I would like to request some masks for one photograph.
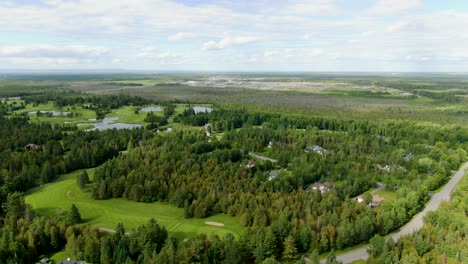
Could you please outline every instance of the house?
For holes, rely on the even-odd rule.
[[[356,199],[357,202],[359,203],[363,203],[364,201],[363,197],[362,196],[358,196]]]
[[[49,264],[50,263],[50,259],[48,258],[44,258],[40,260],[39,263],[40,264]]]
[[[75,260],[70,260],[70,258],[67,258],[67,260],[59,261],[56,263],[61,264],[86,264],[86,262],[85,261]]]
[[[404,159],[406,160],[404,161],[410,161],[414,156],[414,154],[410,153],[406,155],[405,155]]]
[[[307,153],[313,152],[317,153],[321,155],[323,155],[326,151],[325,149],[317,145],[313,145],[311,146],[307,146],[304,151]]]
[[[390,165],[381,166],[380,164],[377,164],[377,168],[378,170],[386,172],[391,172],[389,171],[394,170],[406,172],[407,170],[403,167],[402,166]]]
[[[278,178],[279,172],[280,171],[272,171],[269,173],[268,180],[269,181],[270,181],[276,178],[277,176]]]
[[[206,136],[209,137],[211,136],[211,130],[210,123],[209,125],[208,123],[204,125]]]
[[[23,148],[27,150],[32,150],[36,151],[41,149],[42,148],[38,145],[30,143],[31,144],[28,144]]]
[[[319,190],[322,194],[327,192],[331,190],[335,184],[335,183],[330,182],[326,182],[322,183],[316,182],[308,187],[308,190]]]
[[[371,207],[375,207],[379,205],[380,203],[384,201],[384,197],[377,195],[373,195],[372,197],[372,201],[370,205]]]
[[[249,169],[255,167],[256,163],[254,160],[249,160],[246,166],[246,169]]]
[[[378,195],[372,195],[372,201],[367,205],[370,207],[375,207],[379,205],[380,203],[384,201],[384,197],[382,197]],[[364,199],[361,194],[359,196],[355,198],[358,203],[362,203],[366,201]]]

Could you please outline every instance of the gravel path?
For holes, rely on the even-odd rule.
[[[423,211],[414,216],[410,222],[405,225],[397,232],[391,235],[391,237],[395,242],[401,237],[405,235],[410,234],[417,230],[421,229],[423,225],[423,218],[427,213],[427,212],[436,210],[440,205],[442,201],[450,200],[451,196],[450,195],[453,190],[463,177],[465,172],[468,168],[468,162],[465,162],[461,168],[457,171],[449,181],[439,192],[434,194],[426,205]],[[364,246],[348,252],[344,254],[337,256],[337,260],[346,263],[350,263],[362,259],[368,259],[367,245]],[[321,260],[320,264],[321,263],[326,263],[326,260]]]
[[[264,160],[269,161],[273,163],[277,162],[277,160],[263,156],[256,154],[252,152],[249,152],[249,155],[253,157],[257,158],[261,160]]]

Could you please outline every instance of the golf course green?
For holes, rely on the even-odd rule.
[[[114,229],[118,222],[122,222],[128,231],[146,223],[148,219],[153,218],[168,229],[168,231],[177,236],[183,238],[202,233],[209,234],[217,234],[221,236],[227,233],[232,233],[237,238],[246,228],[239,224],[236,218],[221,214],[214,215],[203,219],[195,218],[187,219],[183,217],[183,209],[170,204],[161,202],[147,203],[139,203],[122,199],[98,200],[92,199],[90,191],[93,186],[89,186],[82,191],[77,185],[77,176],[84,170],[80,170],[64,175],[54,182],[32,191],[25,196],[25,200],[38,214],[46,216],[58,216],[69,210],[74,203],[78,208],[84,221],[96,227],[108,229]],[[87,172],[92,180],[94,169],[88,169]],[[212,225],[206,224],[212,222]]]

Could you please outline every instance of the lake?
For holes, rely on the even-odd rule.
[[[162,108],[159,106],[146,106],[148,107],[144,107],[139,110],[142,112],[158,112],[162,111]]]
[[[118,117],[106,117],[99,122],[93,123],[86,123],[78,124],[78,126],[88,125],[92,125],[95,127],[93,128],[84,130],[87,131],[99,130],[101,131],[109,129],[130,129],[143,127],[144,126],[140,124],[136,124],[116,123],[112,123],[118,120]],[[91,121],[96,121],[95,117],[94,119],[88,119]]]

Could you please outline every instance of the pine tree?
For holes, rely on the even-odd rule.
[[[74,224],[81,223],[82,221],[82,219],[78,209],[75,204],[72,204],[71,209],[70,215],[69,216],[69,220],[70,224]]]
[[[294,261],[296,258],[297,260],[297,250],[294,244],[294,240],[292,236],[288,236],[284,241],[284,244],[283,259],[287,261]]]
[[[84,172],[78,176],[78,185],[80,189],[84,189],[85,188],[87,183],[89,183],[89,177],[86,171],[82,171]]]

